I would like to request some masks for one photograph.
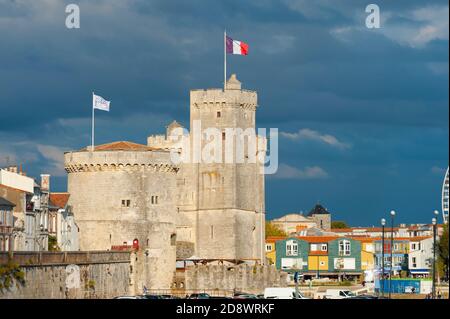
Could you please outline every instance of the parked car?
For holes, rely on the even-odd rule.
[[[206,293],[194,293],[189,296],[189,299],[210,299],[210,295]]]
[[[345,299],[357,296],[353,293],[353,292],[347,289],[327,289],[325,295],[326,299]]]
[[[252,294],[235,294],[234,297],[234,299],[258,299],[258,297],[256,295]]]
[[[349,299],[379,299],[379,297],[375,295],[359,295],[357,296],[347,298]]]
[[[142,296],[116,296],[118,297],[114,297],[113,299],[143,299]]]
[[[166,299],[164,298],[160,295],[151,295],[145,294],[147,295],[143,295],[142,294],[141,299]]]
[[[272,288],[266,288],[264,294],[264,298],[267,299],[310,299],[305,297],[299,292],[297,297],[296,295],[295,288],[289,288],[291,287],[284,288],[274,287]]]

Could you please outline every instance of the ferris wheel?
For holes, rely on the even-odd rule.
[[[447,168],[442,188],[442,211],[444,223],[446,224],[448,223],[449,209],[449,168]]]

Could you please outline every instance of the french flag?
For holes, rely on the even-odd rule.
[[[249,48],[248,44],[241,41],[234,40],[226,35],[226,51],[228,54],[247,55],[248,55],[248,48]]]

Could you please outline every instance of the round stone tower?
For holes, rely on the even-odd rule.
[[[130,142],[115,142],[108,144],[97,146],[93,152],[87,149],[65,153],[65,168],[68,173],[68,191],[71,195],[68,204],[72,207],[80,232],[79,240],[80,250],[103,250],[126,249],[140,247],[133,253],[131,262],[132,282],[131,293],[141,293],[144,285],[148,288],[169,288],[175,271],[176,249],[176,211],[174,195],[176,188],[176,175],[178,168],[171,163],[169,152]]]

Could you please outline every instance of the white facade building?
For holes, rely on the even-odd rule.
[[[5,169],[0,169],[0,195],[15,205],[13,213],[13,242],[11,246],[13,251],[44,251],[48,249],[48,235],[47,231],[48,223],[48,213],[46,208],[48,204],[48,197],[46,197],[47,192],[42,190],[41,186],[35,182],[33,178],[27,176],[14,165]],[[48,175],[42,175],[41,185],[45,180],[50,180]]]
[[[69,193],[50,193],[50,201],[52,205],[56,208],[56,218],[52,221],[53,223],[52,228],[56,234],[57,244],[61,251],[79,251],[79,230],[78,226],[75,222],[75,219],[70,206],[67,205],[70,196]]]
[[[429,276],[432,264],[433,252],[433,237],[422,237],[420,238],[412,238],[409,243],[408,266],[410,272],[412,276],[421,277]]]

